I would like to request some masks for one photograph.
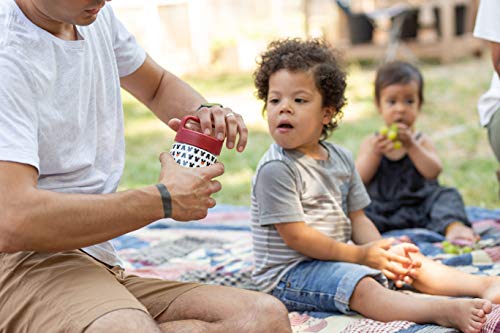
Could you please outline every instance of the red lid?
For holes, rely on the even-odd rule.
[[[200,123],[199,118],[194,116],[185,116],[181,122],[181,126],[177,132],[175,139],[176,142],[189,144],[205,150],[217,156],[219,155],[224,141],[223,140],[219,140],[211,136],[203,134],[203,133],[186,128],[185,125],[188,120],[192,120],[196,122]]]

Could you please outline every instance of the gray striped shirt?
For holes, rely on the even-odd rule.
[[[311,259],[287,246],[273,225],[277,223],[303,222],[319,231],[340,242],[348,242],[351,238],[351,224],[347,213],[365,208],[370,202],[368,195],[356,169],[350,152],[340,146],[325,142],[320,142],[329,152],[328,160],[315,160],[295,150],[286,150],[273,143],[259,162],[252,184],[252,201],[251,205],[253,248],[255,264],[253,274],[254,281],[262,291],[269,292],[274,288],[285,273],[302,261]]]

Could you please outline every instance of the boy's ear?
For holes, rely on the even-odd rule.
[[[324,114],[323,115],[323,124],[328,124],[336,114],[337,113],[336,109],[332,106],[327,106],[329,107],[324,107],[323,110]]]

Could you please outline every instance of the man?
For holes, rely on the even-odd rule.
[[[166,152],[160,156],[161,170],[158,184],[138,189],[115,193],[124,165],[123,118],[119,84],[147,106],[163,121],[176,130],[183,115],[195,113],[201,120],[201,130],[210,134],[213,126],[216,137],[227,139],[227,147],[243,151],[247,140],[247,131],[241,116],[222,106],[202,105],[207,102],[190,87],[150,59],[116,18],[104,0],[0,0],[0,332],[291,332],[285,308],[271,296],[230,288],[173,282],[129,276],[124,272],[109,240],[167,216],[182,221],[202,218],[215,203],[211,195],[221,189],[220,183],[213,179],[224,172],[222,164],[197,169],[181,168]]]
[[[493,66],[495,71],[492,78],[490,87],[488,91],[480,97],[478,104],[478,110],[480,117],[480,122],[482,126],[487,127],[488,133],[488,138],[493,151],[498,161],[500,162],[500,111],[500,94],[500,26],[498,25],[500,14],[500,2],[497,0],[481,0],[479,6],[474,32],[474,36],[489,41]],[[500,184],[500,169],[496,171],[499,184]]]

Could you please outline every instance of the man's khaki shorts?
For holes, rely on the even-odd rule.
[[[0,253],[0,333],[36,333],[81,332],[95,320],[105,314],[118,309],[137,309],[149,313],[154,319],[165,311],[178,296],[200,285],[192,283],[183,283],[128,275],[119,267],[109,267],[79,250],[58,253],[46,253],[22,252],[11,254]]]

